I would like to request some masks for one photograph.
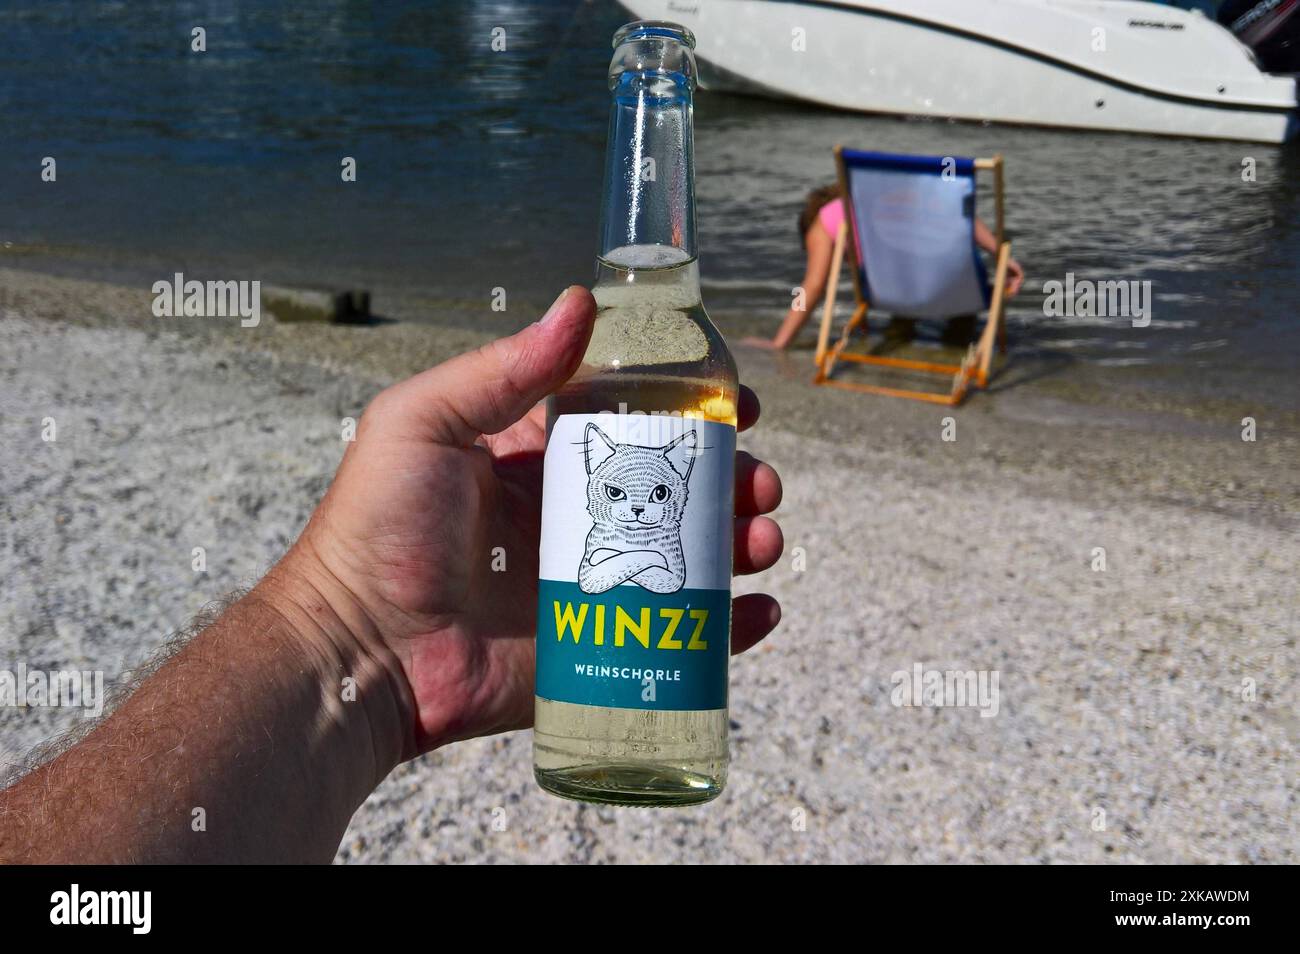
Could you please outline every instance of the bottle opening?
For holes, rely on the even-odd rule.
[[[693,53],[695,38],[688,29],[678,24],[662,21],[636,21],[623,26],[614,34],[613,45],[614,50],[608,77],[611,91],[621,82],[640,82],[649,84],[662,96],[678,95],[666,83],[692,90],[696,84],[696,66]]]
[[[612,45],[615,49],[624,42],[645,38],[661,38],[677,40],[694,50],[696,40],[690,30],[679,24],[667,21],[643,20],[629,23],[617,30],[613,38]]]

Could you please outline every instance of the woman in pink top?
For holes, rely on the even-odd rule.
[[[799,231],[806,254],[806,272],[802,283],[803,297],[795,301],[773,339],[745,338],[742,343],[774,350],[783,350],[790,345],[824,294],[836,235],[845,217],[844,205],[839,186],[833,184],[811,191],[799,219]],[[944,334],[945,340],[952,339],[961,345],[967,343],[974,335],[974,315],[950,319]],[[974,225],[975,239],[980,248],[991,254],[996,254],[996,242],[992,232],[977,217]],[[1024,273],[1019,263],[1011,258],[1008,269],[1007,295],[1015,295],[1023,283]],[[891,322],[887,335],[911,337],[914,321],[898,315]],[[849,243],[846,247],[846,256],[852,260],[854,247]]]

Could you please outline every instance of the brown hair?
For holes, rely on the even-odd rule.
[[[801,245],[806,246],[806,234],[816,220],[822,208],[831,202],[841,197],[841,189],[839,183],[832,183],[810,191],[807,195],[804,208],[799,217],[798,226]]]

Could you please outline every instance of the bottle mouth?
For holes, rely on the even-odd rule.
[[[616,50],[622,43],[642,39],[659,38],[676,40],[693,50],[696,44],[695,38],[689,29],[679,24],[668,21],[643,20],[629,23],[618,29],[614,35],[612,45]]]
[[[627,23],[616,32],[613,39],[614,51],[608,74],[610,90],[614,89],[628,77],[654,88],[658,95],[677,96],[677,90],[693,91],[696,83],[696,66],[693,53],[695,38],[687,28],[676,23],[646,20]]]

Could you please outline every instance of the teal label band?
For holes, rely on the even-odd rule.
[[[584,592],[577,583],[539,580],[537,695],[551,700],[602,707],[677,710],[721,709],[726,707],[730,622],[730,595],[729,591],[682,589],[670,594],[656,594],[635,586],[621,585],[597,596]]]

